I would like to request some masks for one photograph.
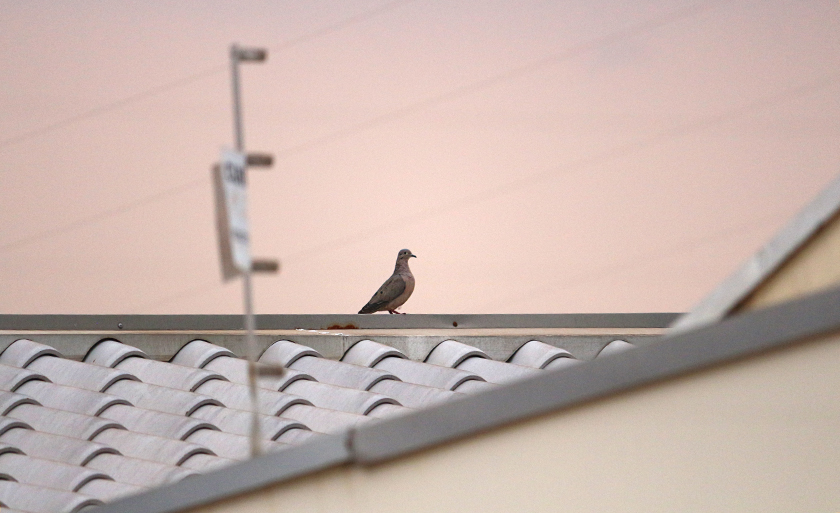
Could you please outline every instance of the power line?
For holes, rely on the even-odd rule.
[[[0,244],[0,252],[11,250],[48,238],[64,234],[126,213],[141,207],[172,197],[200,186],[210,186],[209,179],[200,179],[176,186],[119,206],[73,221],[63,225],[38,232],[4,244]]]
[[[460,87],[445,93],[423,99],[401,108],[280,151],[277,157],[282,157],[301,152],[316,146],[337,140],[371,128],[375,126],[405,117],[415,112],[480,91],[507,80],[520,77],[539,70],[549,65],[564,61],[588,52],[672,23],[695,16],[712,8],[719,0],[700,2],[667,14],[566,49],[555,54]],[[156,202],[161,198],[157,193],[132,203],[126,209],[115,209],[101,213],[101,217],[93,216],[52,229],[0,246],[0,252],[12,247],[18,247],[60,233],[127,212],[132,209]],[[412,0],[399,0],[315,32],[290,41],[280,46],[286,48],[334,32],[353,24],[373,17]],[[203,180],[196,180],[182,186],[181,193],[201,184]],[[173,83],[159,88],[161,93],[164,88],[174,88]],[[120,106],[113,105],[101,108],[114,110]],[[139,95],[153,94],[148,91]],[[126,99],[123,104],[133,101]],[[74,122],[65,120],[67,125]],[[167,195],[167,190],[161,194]]]
[[[385,224],[381,224],[289,255],[283,260],[288,261],[313,256],[348,246],[392,230],[399,229],[495,198],[529,186],[589,168],[595,165],[629,155],[655,145],[711,127],[749,113],[768,108],[789,100],[801,97],[840,82],[840,74],[823,77],[800,86],[782,91],[776,94],[718,114],[673,127],[645,139],[627,144],[568,164],[529,175],[519,179],[460,198],[449,205],[429,207],[419,212],[415,211]],[[218,282],[214,280],[200,284],[157,301],[146,303],[143,307],[152,308],[218,286]],[[746,227],[769,221],[775,213],[749,222]],[[722,236],[730,236],[730,230],[711,236],[712,240]],[[697,240],[705,241],[709,236]]]
[[[223,64],[210,67],[190,75],[125,97],[90,109],[32,130],[15,135],[0,141],[0,150],[50,133],[73,125],[79,122],[106,114],[180,88],[221,73],[228,69],[228,64]],[[272,49],[276,51],[285,50],[300,44],[311,41],[342,30],[360,22],[366,21],[415,0],[396,0],[379,7],[361,13],[314,31],[281,43]]]
[[[403,107],[321,136],[281,151],[277,154],[278,158],[286,157],[325,143],[336,141],[377,126],[403,118],[415,113],[489,88],[503,82],[528,75],[549,66],[575,58],[596,49],[614,44],[622,40],[632,38],[679,21],[691,18],[714,8],[721,0],[699,2],[641,23],[580,44],[574,45],[560,52],[548,56],[465,85],[443,93],[425,98]]]
[[[783,91],[775,95],[752,102],[746,105],[733,108],[718,114],[666,129],[649,137],[598,153],[573,162],[521,177],[503,184],[461,197],[448,206],[436,206],[413,212],[386,224],[382,224],[291,255],[287,258],[295,258],[317,254],[324,250],[348,245],[392,229],[396,229],[499,197],[541,182],[586,169],[605,162],[629,155],[652,146],[708,128],[745,114],[768,108],[787,101],[807,95],[840,82],[840,73],[818,79],[797,87]]]
[[[41,136],[73,125],[81,121],[100,116],[123,108],[138,102],[142,101],[196,82],[227,70],[226,64],[209,68],[191,75],[123,98],[88,110],[83,112],[27,132],[22,133],[0,141],[0,149],[4,149]]]
[[[294,38],[282,43],[275,47],[271,47],[270,50],[277,51],[288,49],[302,43],[311,41],[319,38],[342,30],[358,23],[364,22],[409,3],[417,0],[396,0],[375,8],[350,17],[346,19],[307,34]]]
[[[656,261],[668,258],[711,245],[734,236],[751,232],[777,219],[779,215],[786,212],[780,210],[773,213],[712,234],[689,240],[665,250],[650,251],[638,254],[633,257],[605,266],[593,271],[588,271],[566,279],[553,282],[549,285],[518,293],[513,300],[532,296],[536,294],[542,296],[559,287],[567,289],[599,281],[605,278],[630,269],[644,266]],[[133,311],[142,311],[157,307],[213,289],[220,288],[224,285],[217,279],[206,281],[171,295],[134,307]],[[501,304],[504,300],[495,300],[485,304],[485,308]],[[342,246],[337,244],[334,248]]]
[[[763,227],[769,223],[777,220],[780,215],[786,214],[787,210],[779,209],[771,213],[727,228],[701,237],[685,240],[665,250],[643,252],[593,270],[584,272],[568,278],[555,281],[549,284],[538,287],[486,303],[485,308],[508,303],[511,299],[516,300],[535,296],[543,296],[557,289],[569,289],[599,281],[627,270],[644,266],[652,263],[696,250],[735,236],[751,232]]]
[[[386,225],[382,225],[291,255],[290,258],[316,254],[325,249],[340,247],[400,226],[414,223],[503,195],[553,177],[560,171],[571,172],[636,152],[647,147],[718,124],[747,113],[771,107],[783,102],[810,94],[840,82],[840,73],[822,77],[807,83],[709,117],[672,127],[648,138],[633,142],[571,163],[567,165],[533,174],[464,197],[447,207],[435,207],[411,214]],[[198,179],[105,211],[1,245],[0,252],[18,248],[42,239],[66,233],[125,213],[207,184],[206,180]]]

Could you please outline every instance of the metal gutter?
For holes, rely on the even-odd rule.
[[[100,513],[125,512],[170,513],[213,502],[341,464],[374,464],[544,413],[568,408],[592,400],[801,342],[809,338],[840,331],[840,288],[783,304],[737,316],[715,325],[687,333],[670,336],[650,345],[542,375],[412,414],[383,421],[334,437],[324,437],[304,445],[111,503],[96,509]]]

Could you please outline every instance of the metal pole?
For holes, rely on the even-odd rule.
[[[241,120],[240,97],[239,70],[239,50],[238,46],[235,42],[231,47],[231,69],[232,83],[233,105],[234,138],[235,144],[235,149],[240,152],[244,151],[243,133]]]
[[[253,312],[252,295],[251,270],[247,269],[243,273],[243,290],[245,315],[246,345],[248,353],[248,382],[251,407],[250,446],[251,457],[258,456],[262,453],[257,391],[257,371],[256,367],[257,349],[255,337],[255,320]],[[238,152],[244,152],[244,148],[240,101],[239,68],[240,55],[238,45],[234,43],[231,47],[231,61],[234,133],[235,147]],[[246,168],[246,184],[247,182],[247,166]]]

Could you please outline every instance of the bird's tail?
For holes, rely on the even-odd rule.
[[[371,302],[365,305],[358,313],[361,314],[371,314],[376,312],[380,310],[380,307],[384,304],[380,302],[374,303]]]

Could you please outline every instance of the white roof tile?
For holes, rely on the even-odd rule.
[[[467,381],[474,380],[484,381],[481,377],[473,373],[432,364],[418,362],[402,358],[390,356],[382,359],[376,364],[376,368],[387,370],[406,382],[447,390],[454,390]]]
[[[131,431],[153,435],[176,440],[184,440],[194,431],[198,429],[218,429],[215,425],[190,417],[123,405],[114,405],[103,412],[100,418],[113,420]]]
[[[126,456],[172,465],[179,465],[197,454],[215,454],[209,449],[201,445],[177,439],[172,439],[121,429],[108,429],[97,435],[93,441],[111,448]]]
[[[596,357],[601,357],[619,353],[628,350],[633,349],[635,346],[632,344],[622,340],[614,340],[608,344],[600,351]]]
[[[89,496],[104,502],[109,502],[119,498],[139,493],[149,488],[123,483],[119,483],[112,480],[100,479],[96,479],[88,482],[78,490],[79,493]]]
[[[222,405],[219,401],[210,397],[191,392],[134,381],[120,380],[106,389],[108,393],[127,400],[136,407],[178,415],[188,415],[201,406],[209,404]]]
[[[45,343],[21,338],[0,354],[0,408],[9,414],[0,417],[0,475],[20,482],[1,483],[0,498],[5,511],[69,511],[132,494],[200,472],[207,472],[250,458],[250,402],[247,361],[214,342],[207,334],[173,349],[173,355],[160,354],[159,346],[134,347],[109,338],[96,344],[76,362]],[[483,350],[458,340],[426,340],[421,347],[391,347],[373,336],[356,341],[325,336],[328,345],[334,341],[350,346],[343,354],[328,346],[316,345],[329,359],[312,347],[287,340],[274,340],[265,350],[258,365],[286,366],[284,375],[259,377],[258,408],[263,451],[282,451],[287,447],[459,398],[547,370],[577,363],[568,351],[535,339],[522,345],[507,362],[494,360]],[[601,355],[632,346],[618,340],[605,347]],[[405,355],[426,356],[425,362],[410,359]],[[37,500],[25,495],[46,490]],[[167,338],[162,347],[170,347],[173,341]],[[151,359],[149,353],[171,361]],[[597,354],[594,348],[584,354]]]
[[[196,475],[195,471],[172,465],[168,465],[151,461],[112,454],[101,454],[91,460],[85,467],[101,471],[118,482],[137,486],[150,487],[178,481],[192,475]]]
[[[82,494],[54,489],[40,486],[29,485],[10,481],[0,481],[0,502],[9,508],[32,513],[76,513],[87,507],[101,505],[102,501]]]
[[[195,419],[202,419],[217,427],[224,432],[246,436],[250,435],[250,428],[251,416],[250,412],[217,406],[208,405],[200,408],[190,416]],[[259,414],[260,430],[263,438],[270,440],[275,440],[289,430],[308,429],[305,425],[297,421],[271,415]]]
[[[13,477],[15,481],[26,484],[48,487],[67,491],[76,492],[89,481],[96,479],[110,479],[107,475],[78,465],[74,465],[36,458],[21,454],[6,453],[0,455],[0,472]]]
[[[134,375],[124,371],[98,366],[52,356],[41,356],[33,361],[27,366],[27,370],[37,372],[45,376],[55,383],[100,392],[104,391],[116,382],[127,380],[138,380]]]
[[[17,428],[8,430],[0,435],[0,441],[18,447],[26,454],[33,457],[82,466],[98,454],[107,453],[119,453],[113,446],[66,436],[58,435],[34,430],[30,428]],[[119,429],[109,429],[100,434],[115,432],[126,432]]]
[[[560,358],[574,358],[568,351],[536,340],[532,340],[520,347],[512,356],[508,361],[514,364],[540,369],[544,369],[553,361]]]
[[[170,363],[181,365],[188,367],[203,368],[214,359],[222,356],[236,358],[235,354],[226,348],[212,344],[204,340],[193,340],[181,348],[172,359]]]
[[[478,356],[472,356],[465,359],[458,365],[458,369],[474,373],[480,376],[490,383],[500,384],[507,383],[535,375],[540,370],[532,368],[501,362]]]
[[[103,430],[114,428],[124,428],[120,424],[106,419],[29,404],[23,404],[8,412],[7,416],[24,422],[39,431],[77,438],[83,440],[90,440]]]
[[[131,373],[146,383],[187,391],[194,391],[202,384],[210,380],[220,380],[227,381],[227,379],[215,372],[147,359],[134,356],[121,361],[114,367]]]
[[[25,395],[32,398],[44,406],[65,410],[92,416],[97,416],[110,407],[119,404],[131,406],[131,403],[124,399],[109,394],[40,381],[29,381],[17,389],[17,393]]]

